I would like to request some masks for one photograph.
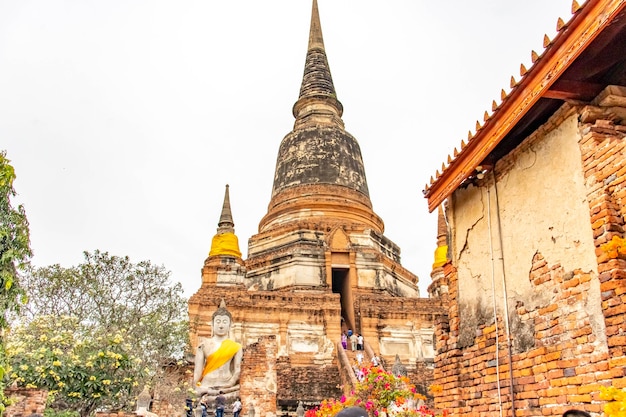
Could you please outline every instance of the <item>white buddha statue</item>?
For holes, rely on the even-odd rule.
[[[241,370],[241,362],[243,353],[241,344],[229,339],[229,335],[232,317],[225,304],[223,299],[212,317],[212,338],[200,338],[195,357],[194,378],[193,380],[197,396],[207,395],[210,399],[214,399],[220,391],[228,400],[238,396],[239,386],[239,378]]]

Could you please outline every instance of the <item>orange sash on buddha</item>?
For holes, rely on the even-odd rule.
[[[206,363],[202,373],[201,379],[208,374],[213,371],[217,369],[226,363],[241,349],[241,345],[238,343],[228,339],[224,339],[217,350],[206,358]],[[200,385],[202,381],[198,381],[198,385]]]

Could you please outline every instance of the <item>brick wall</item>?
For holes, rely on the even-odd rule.
[[[620,388],[626,387],[626,309],[626,259],[609,259],[600,246],[608,241],[615,235],[625,238],[626,197],[626,126],[616,125],[606,120],[597,120],[583,126],[580,143],[585,177],[589,194],[590,216],[596,247],[602,307],[605,319],[608,354],[608,358],[601,371],[600,379],[610,379],[613,385]]]
[[[474,334],[461,334],[458,299],[458,277],[456,268],[450,264],[443,266],[448,287],[446,298],[449,316],[438,318],[436,329],[435,383],[444,389],[435,399],[437,409],[448,409],[452,415],[497,416],[502,406],[504,415],[511,415],[512,398],[518,416],[559,416],[566,410],[574,407],[599,414],[604,404],[599,398],[600,386],[626,387],[626,265],[626,259],[609,259],[599,247],[614,235],[624,236],[626,181],[625,127],[599,120],[580,126],[580,148],[587,195],[580,198],[589,201],[590,216],[597,257],[598,271],[566,270],[558,263],[550,264],[539,251],[534,256],[528,278],[534,292],[542,294],[545,301],[532,306],[521,303],[510,307],[510,335],[506,331],[506,325],[499,316],[497,321],[487,320],[472,330]],[[548,196],[545,204],[551,204]]]
[[[340,383],[339,369],[336,362],[329,366],[292,366],[291,361],[289,357],[280,357],[277,362],[278,378],[278,391],[279,405],[282,408],[293,408],[295,411],[298,401],[302,401],[306,404],[315,404],[326,398],[340,398],[342,394]]]
[[[3,417],[27,417],[33,414],[38,414],[42,415],[46,407],[48,392],[44,390],[15,388],[10,388],[5,390],[5,395],[14,401],[13,405],[7,407],[4,412]]]
[[[434,400],[432,395],[429,391],[429,387],[433,384],[433,376],[434,368],[430,362],[418,361],[415,367],[407,367],[407,376],[409,379],[415,386],[418,393],[427,397],[426,404],[431,408],[434,404]],[[388,366],[388,370],[390,370],[392,366]]]
[[[247,346],[244,350],[242,367],[242,371],[240,379],[240,395],[243,406],[242,415],[247,416],[252,408],[253,410],[256,417],[276,416],[277,373],[276,356],[277,345],[275,336],[260,337],[258,342]]]

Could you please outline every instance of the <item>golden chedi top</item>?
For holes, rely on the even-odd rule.
[[[218,225],[217,234],[213,237],[209,257],[214,256],[231,256],[241,258],[241,251],[239,250],[238,239],[234,232],[234,224],[231,211],[229,195],[229,185],[226,184],[224,200],[220,219]]]
[[[448,262],[448,258],[447,256],[448,252],[447,235],[447,224],[445,218],[444,208],[440,205],[438,208],[437,238],[437,247],[434,254],[434,258],[433,269],[438,268],[442,266]]]

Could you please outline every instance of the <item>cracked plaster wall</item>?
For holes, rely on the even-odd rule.
[[[519,300],[530,309],[546,303],[551,295],[534,290],[529,278],[534,253],[540,252],[549,264],[560,264],[566,272],[579,269],[597,274],[597,265],[582,170],[581,155],[578,144],[579,135],[577,117],[573,114],[548,133],[529,137],[516,149],[496,164],[498,204],[490,172],[480,185],[457,190],[453,197],[448,216],[453,232],[451,245],[453,261],[458,267],[459,301],[462,328],[468,331],[460,336],[461,345],[472,342],[477,325],[493,322],[492,274],[495,276],[495,290],[499,311],[502,307],[502,278],[504,265],[509,308],[512,312]],[[500,248],[497,203],[499,207],[503,249]],[[492,223],[488,224],[489,214],[489,209]],[[493,264],[490,243],[493,248]]]

